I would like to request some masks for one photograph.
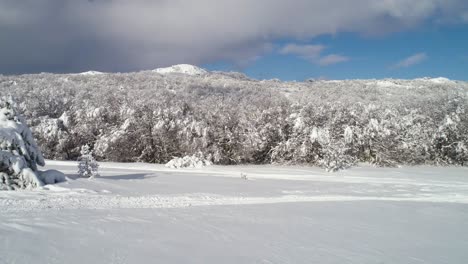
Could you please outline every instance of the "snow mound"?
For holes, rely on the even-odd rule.
[[[185,64],[178,64],[180,65],[175,65],[170,67],[164,68],[159,68],[152,71],[161,74],[169,74],[174,73],[190,75],[194,76],[195,75],[202,75],[207,73],[207,71],[203,69],[196,66]]]
[[[39,176],[44,183],[48,185],[49,184],[53,184],[62,182],[66,181],[66,176],[62,172],[55,170],[48,170],[44,171],[38,171]]]
[[[202,167],[211,165],[211,162],[205,159],[201,158],[198,157],[194,155],[195,156],[187,156],[180,158],[175,158],[168,162],[165,166],[169,168],[176,168],[174,169],[181,168],[202,168]]]
[[[89,71],[85,72],[79,73],[79,75],[92,76],[105,74],[103,72],[95,71]]]

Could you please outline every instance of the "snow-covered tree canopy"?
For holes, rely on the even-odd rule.
[[[87,74],[0,76],[0,93],[11,93],[19,104],[18,110],[30,121],[33,132],[46,157],[74,160],[80,155],[80,146],[89,144],[99,160],[165,163],[176,157],[192,156],[200,152],[216,164],[261,163],[303,163],[321,166],[334,170],[350,166],[359,161],[389,166],[401,164],[443,164],[466,165],[468,161],[468,84],[443,78],[407,80],[372,80],[285,82],[274,80],[253,80],[239,73],[208,72],[201,74],[172,74],[147,71],[121,74]]]
[[[15,189],[41,186],[43,184],[37,173],[37,166],[44,166],[44,160],[34,140],[31,132],[24,119],[15,112],[12,101],[4,98],[0,100],[0,190],[5,189]]]

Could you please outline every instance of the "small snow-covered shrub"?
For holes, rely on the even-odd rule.
[[[165,166],[169,168],[200,168],[202,167],[211,165],[210,161],[203,158],[197,156],[197,155],[193,155],[191,156],[187,156],[180,158],[175,158],[168,162]]]
[[[98,171],[99,165],[95,159],[91,150],[89,146],[88,145],[84,145],[81,149],[81,155],[79,159],[78,169],[78,173],[81,177],[90,178],[99,177],[99,175]]]
[[[323,157],[323,158],[318,161],[318,165],[325,169],[326,171],[331,172],[335,172],[341,170],[347,169],[351,167],[355,164],[356,164],[356,159],[351,156],[345,154],[341,151],[340,150],[336,150],[334,151],[326,152]]]

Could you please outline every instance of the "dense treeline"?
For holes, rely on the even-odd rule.
[[[466,165],[468,161],[468,85],[464,82],[455,82],[443,79],[329,81],[288,82],[251,80],[240,74],[214,73],[198,76],[175,74],[161,75],[151,72],[125,74],[77,75],[58,75],[48,74],[13,76],[0,76],[0,91],[2,95],[12,95],[17,103],[17,108],[28,121],[46,158],[76,160],[83,145],[90,145],[100,160],[164,163],[175,157],[198,155],[216,164],[263,163],[303,163],[321,166],[333,170],[351,166],[357,162],[368,162],[379,165],[391,166],[402,164]]]

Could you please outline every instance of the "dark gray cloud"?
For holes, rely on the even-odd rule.
[[[369,35],[379,35],[413,28],[429,21],[436,23],[467,23],[468,0],[352,0],[195,0],[49,0],[0,0],[0,73],[12,73],[46,71],[65,72],[83,71],[91,69],[105,71],[123,71],[147,69],[178,63],[200,64],[223,60],[241,65],[247,63],[272,50],[274,41],[278,39],[288,39],[307,40],[322,34],[333,34],[341,32],[353,32]]]

